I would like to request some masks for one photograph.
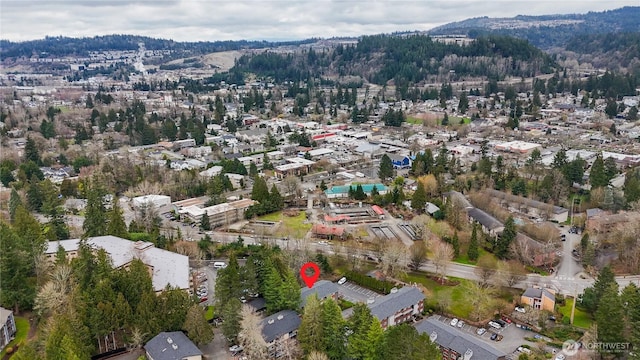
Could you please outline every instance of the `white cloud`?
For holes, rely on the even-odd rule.
[[[531,1],[517,1],[496,0],[492,1],[424,0],[368,0],[247,0],[227,1],[205,0],[151,0],[143,1],[107,0],[3,0],[0,15],[0,35],[3,39],[16,40],[26,40],[58,35],[78,37],[111,34],[135,34],[174,39],[180,41],[205,41],[251,39],[283,40],[316,37],[351,36],[410,30],[427,30],[435,26],[472,17],[484,16],[495,17],[511,17],[519,14],[534,15],[565,13],[580,13],[618,8],[624,6],[638,6],[638,0],[603,1],[599,0]]]

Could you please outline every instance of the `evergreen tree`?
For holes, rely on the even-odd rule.
[[[478,259],[479,255],[477,232],[477,224],[478,223],[474,222],[472,228],[472,232],[468,250],[467,255],[470,261],[475,261]]]
[[[591,167],[589,179],[591,184],[592,188],[604,187],[609,184],[605,170],[604,162],[601,153],[596,155],[596,158]]]
[[[379,178],[383,181],[386,181],[394,176],[394,170],[393,165],[391,160],[387,154],[384,154],[381,159],[378,174]]]
[[[418,334],[417,330],[412,326],[406,323],[391,327],[384,333],[384,337],[379,358],[382,359],[404,359],[411,360],[434,359],[432,360],[442,359],[442,355],[437,345],[431,342],[428,333]]]
[[[249,176],[253,178],[258,175],[258,170],[256,165],[253,161],[250,163],[249,172]]]
[[[36,292],[36,283],[28,279],[34,274],[34,263],[29,254],[29,243],[24,241],[11,227],[0,221],[0,279],[0,305],[6,308],[13,309],[15,313],[23,309],[31,309]]]
[[[87,193],[87,202],[85,210],[85,219],[83,223],[84,237],[90,237],[101,236],[107,234],[107,224],[106,209],[104,203],[104,191],[96,185],[88,186]]]
[[[211,230],[211,226],[209,217],[207,213],[205,211],[202,216],[201,218],[200,227],[202,230],[207,231]]]
[[[232,298],[227,302],[222,305],[221,310],[221,315],[223,319],[223,322],[221,326],[222,332],[226,339],[230,339],[231,342],[235,342],[237,336],[240,331],[240,324],[241,318],[240,314],[242,302],[237,298]]]
[[[467,111],[469,105],[468,98],[466,91],[463,91],[460,96],[460,98],[458,106],[458,111],[463,114]]]
[[[322,306],[316,295],[314,294],[307,298],[300,326],[298,332],[297,338],[304,353],[309,354],[315,351],[323,351],[324,349],[323,342],[324,336],[322,320],[323,311]]]
[[[321,191],[325,191],[327,190],[327,186],[324,180],[325,179],[323,179],[320,184],[319,187]]]
[[[421,181],[418,181],[417,188],[412,197],[411,203],[411,207],[415,210],[418,210],[421,214],[427,202],[427,195],[425,190],[424,185]]]
[[[114,196],[114,201],[111,208],[108,212],[107,217],[107,228],[106,233],[108,234],[126,239],[130,237],[129,236],[122,209],[119,203],[117,196]]]
[[[254,186],[253,184],[251,199],[252,199],[261,203],[269,199],[269,191],[266,182],[264,178],[258,176],[254,180]]]
[[[618,286],[609,286],[605,288],[604,287],[595,316],[597,327],[597,340],[602,343],[621,343],[625,342],[624,331],[624,316],[623,309],[618,292]],[[602,349],[606,351],[609,349]]]
[[[9,208],[9,212],[10,218],[13,222],[15,215],[16,210],[19,206],[23,206],[21,197],[18,193],[15,188],[12,188],[11,190],[9,202],[8,206]]]
[[[42,163],[38,148],[37,147],[34,140],[29,136],[27,136],[25,147],[25,162],[33,161],[33,162],[39,166],[41,166]]]
[[[451,241],[451,244],[453,248],[454,254],[453,252],[453,257],[456,258],[460,255],[460,247],[458,235],[456,230],[455,232],[454,230],[454,235]]]
[[[205,317],[205,313],[202,307],[194,303],[188,310],[183,328],[187,333],[189,339],[193,341],[196,345],[200,345],[208,343],[212,341],[214,336],[212,327],[208,323]]]
[[[368,347],[366,352],[362,359],[365,360],[375,360],[379,358],[380,349],[382,345],[384,337],[384,332],[379,321],[375,318],[374,318],[367,332],[367,341]]]
[[[328,358],[334,360],[340,360],[345,358],[346,352],[345,324],[339,307],[335,300],[329,298],[324,301],[322,305],[322,313],[323,347]]]
[[[228,266],[226,268],[218,270],[215,287],[216,307],[220,308],[233,299],[239,299],[242,295],[242,290],[240,287],[241,283],[240,278],[240,268],[238,264],[237,259],[234,253],[230,254]]]
[[[515,223],[513,217],[510,216],[506,221],[504,225],[504,229],[500,237],[498,237],[495,248],[495,253],[498,258],[503,259],[507,258],[509,254],[509,250],[511,243],[515,240],[517,235],[517,231]]]
[[[372,315],[368,307],[364,303],[359,303],[353,306],[353,314],[348,320],[347,326],[349,330],[348,333],[350,334],[348,338],[347,353],[349,359],[364,359],[369,351],[369,347],[373,345],[369,343],[368,333],[374,321],[378,321]]]
[[[284,201],[278,189],[275,184],[273,184],[270,193],[269,199],[272,205],[274,206],[275,210],[281,210],[284,206]]]

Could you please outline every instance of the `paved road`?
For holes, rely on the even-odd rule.
[[[534,285],[551,288],[565,295],[581,294],[585,289],[593,284],[594,279],[583,279],[578,277],[572,278],[566,278],[559,276],[543,276],[536,274],[528,274],[526,279],[514,285],[517,288],[525,289]],[[277,245],[285,249],[307,249],[313,251],[321,251],[328,254],[333,254],[337,252],[343,255],[348,255],[339,247],[335,247],[327,245],[319,245],[316,243],[309,244],[308,242],[296,240],[272,239],[256,239],[255,237],[242,235],[245,244],[256,244],[264,242]],[[450,276],[474,280],[480,280],[475,272],[475,266],[451,262],[446,266],[445,275]],[[210,232],[215,241],[226,242],[236,241],[238,235],[218,232]],[[622,289],[632,281],[640,286],[640,275],[632,276],[619,276],[615,278]],[[420,270],[435,273],[435,266],[430,262],[420,267]]]
[[[560,232],[566,236],[566,241],[562,242],[563,248],[561,261],[555,275],[556,279],[561,279],[572,280],[577,277],[577,275],[583,271],[583,267],[572,257],[572,250],[580,243],[581,235],[569,233],[570,226],[567,227],[559,228]]]

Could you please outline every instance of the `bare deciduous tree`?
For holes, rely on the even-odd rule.
[[[486,254],[481,256],[478,260],[475,272],[479,278],[479,282],[480,286],[484,287],[488,287],[491,283],[492,277],[496,274],[498,267],[496,259],[492,255]]]
[[[398,241],[390,241],[382,253],[380,268],[387,276],[394,277],[406,272],[409,262],[409,258],[408,251],[405,245]]]
[[[296,199],[302,196],[300,181],[298,177],[291,175],[285,178],[282,182],[285,192],[285,196],[290,199]]]
[[[307,360],[329,360],[326,354],[319,352],[312,352],[308,355]]]
[[[245,304],[242,308],[241,313],[242,319],[240,323],[240,331],[238,335],[239,344],[243,346],[245,355],[250,359],[262,360],[268,358],[267,344],[262,335],[262,328],[261,321],[259,317],[251,306]]]
[[[464,285],[467,301],[471,304],[473,309],[471,313],[472,318],[477,321],[485,318],[490,315],[492,309],[495,296],[495,288],[490,286],[488,287],[481,286],[478,282],[471,281]]]
[[[433,247],[433,256],[432,260],[436,268],[436,275],[440,280],[444,280],[444,277],[448,263],[453,259],[454,252],[451,245],[442,241],[436,241]]]
[[[424,241],[415,241],[410,248],[410,261],[409,266],[416,271],[426,262],[427,258],[427,247]]]

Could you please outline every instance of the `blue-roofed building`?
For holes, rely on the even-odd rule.
[[[345,198],[349,196],[349,188],[351,188],[355,191],[358,185],[362,186],[363,190],[367,196],[370,196],[375,186],[377,192],[381,195],[386,194],[388,188],[383,184],[377,183],[375,184],[354,184],[342,186],[334,186],[324,191],[328,199],[329,198]]]
[[[411,167],[411,160],[409,156],[393,154],[387,154],[387,155],[391,160],[394,168],[397,169],[406,169]]]

